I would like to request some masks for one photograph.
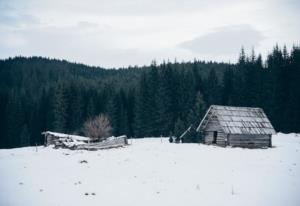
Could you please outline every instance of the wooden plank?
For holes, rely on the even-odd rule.
[[[196,131],[200,131],[202,125],[204,121],[209,121],[207,120],[206,119],[211,110],[212,106],[212,104],[207,111],[205,115],[201,121],[197,129],[196,130]]]
[[[235,134],[231,134],[229,137],[229,145],[233,146],[248,147],[254,147],[252,148],[259,147],[266,147],[270,146],[271,137],[268,135],[247,135]]]

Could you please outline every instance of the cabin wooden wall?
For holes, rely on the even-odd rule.
[[[271,135],[257,135],[239,134],[230,134],[228,139],[228,143],[230,146],[247,147],[259,148],[266,147],[271,147],[272,145],[271,139]]]
[[[53,135],[49,134],[45,134],[44,146],[48,146],[55,143],[54,142],[55,137]]]
[[[226,135],[224,132],[217,119],[217,117],[213,116],[209,121],[204,129],[203,133],[204,137],[204,143],[207,144],[212,144],[214,139],[213,136],[215,131],[219,132],[218,133],[217,140],[217,145],[222,146],[226,146]]]
[[[217,119],[217,117],[213,116],[209,121],[203,131],[204,139],[204,143],[207,144],[211,144],[213,143],[213,139],[214,131],[218,132],[217,140],[216,144],[220,146],[225,146],[227,145],[240,147],[255,148],[270,147],[272,146],[272,142],[271,135],[257,134],[225,134]]]

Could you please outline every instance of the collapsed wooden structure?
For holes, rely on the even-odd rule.
[[[75,135],[71,135],[67,134],[48,131],[44,132],[42,132],[42,135],[44,135],[44,144],[45,146],[54,145],[54,148],[61,148],[76,149],[93,150],[104,149],[120,147],[124,146],[128,144],[127,137],[126,135],[115,137],[114,136],[106,138],[105,140],[99,141],[95,141],[88,137],[81,136]]]
[[[54,132],[48,131],[42,132],[42,134],[43,136],[44,134],[44,146],[54,145],[56,147],[71,147],[79,145],[88,143],[91,139],[88,137],[67,134]]]
[[[129,144],[128,143],[127,137],[126,135],[122,135],[122,136],[115,137],[115,136],[110,137],[100,142],[95,142],[86,144],[78,145],[76,149],[94,150],[104,149],[108,149],[113,148],[122,147]]]
[[[272,125],[264,112],[261,108],[242,107],[222,106],[216,105],[212,105],[207,111],[204,117],[197,128],[197,132],[201,133],[203,140],[205,144],[214,144],[222,146],[233,146],[254,148],[271,147],[272,145],[272,134],[276,133]]]

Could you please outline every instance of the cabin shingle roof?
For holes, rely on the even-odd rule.
[[[208,121],[211,116],[216,116],[221,126],[225,133],[232,134],[275,134],[276,132],[273,127],[263,110],[261,108],[243,107],[221,106],[217,105],[213,105],[209,108],[208,113],[210,115],[207,115],[203,118],[208,118]],[[197,130],[200,130],[203,125],[205,121],[201,121],[201,122]]]

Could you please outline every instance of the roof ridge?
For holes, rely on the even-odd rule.
[[[211,107],[225,107],[236,108],[240,108],[255,109],[263,109],[260,107],[254,107],[240,106],[235,106],[221,105],[211,105]]]

